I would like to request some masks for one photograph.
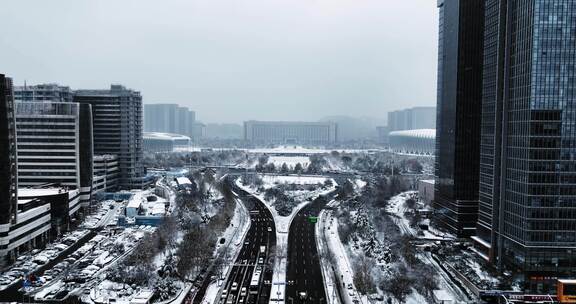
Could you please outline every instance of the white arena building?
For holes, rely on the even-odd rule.
[[[178,134],[167,133],[151,132],[144,132],[143,139],[143,147],[145,152],[172,152],[179,149],[186,149],[190,147],[191,142],[191,138],[187,136]]]
[[[406,154],[425,155],[434,155],[435,151],[435,145],[436,129],[417,129],[415,130],[410,130],[394,131],[389,133],[389,138],[390,148],[393,152]]]

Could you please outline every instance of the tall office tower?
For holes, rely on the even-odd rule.
[[[177,134],[190,136],[192,133],[193,124],[195,123],[195,112],[190,110],[186,107],[179,107],[178,110],[177,130]]]
[[[412,108],[388,112],[388,127],[390,131],[412,130],[423,129],[434,129],[436,126],[436,107],[414,107]]]
[[[437,97],[435,186],[435,207],[439,222],[447,230],[459,236],[470,236],[475,233],[478,205],[478,194],[480,115],[481,110],[484,18],[484,1],[475,1],[455,0],[438,2],[440,20],[439,27],[438,81]]]
[[[39,84],[41,85],[25,86],[14,86],[14,100],[18,102],[19,101],[40,101],[63,102],[72,102],[73,98],[73,94],[72,90],[68,87],[64,86],[60,86],[57,84]]]
[[[0,231],[2,234],[7,232],[10,223],[16,222],[17,206],[17,165],[16,142],[16,134],[12,85],[11,79],[0,73],[0,173]]]
[[[177,128],[178,112],[178,108],[179,108],[177,104],[144,104],[144,128],[146,132],[155,132],[172,133],[176,133]]]
[[[144,128],[145,132],[156,132],[177,134],[191,136],[192,134],[193,125],[195,122],[195,112],[190,110],[186,107],[181,107],[176,104],[144,104]]]
[[[92,131],[91,106],[87,104],[65,103],[44,101],[46,102],[15,102],[17,136],[19,137],[17,152],[19,160],[18,165],[18,178],[19,186],[36,186],[48,183],[58,184],[75,189],[79,189],[81,194],[80,201],[84,207],[88,205],[91,198],[93,165],[92,164],[93,150]]]
[[[576,277],[576,37],[576,2],[561,0],[539,0],[521,1],[487,0],[486,5],[482,119],[480,169],[480,199],[477,244],[488,253],[488,258],[502,269],[507,265],[511,269],[521,269],[525,277],[527,290],[547,293],[553,291],[554,277]]]
[[[118,156],[120,172],[118,181],[119,187],[124,189],[141,188],[145,187],[144,170],[142,163],[142,98],[139,92],[127,89],[120,85],[112,85],[110,90],[79,90],[74,92],[74,101],[78,103],[91,104],[92,112],[94,147],[94,154],[110,154]]]

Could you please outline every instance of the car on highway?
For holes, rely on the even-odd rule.
[[[272,232],[272,228],[270,227],[268,227],[267,230],[268,232]]]
[[[223,290],[221,295],[221,299],[225,299],[227,296],[227,290],[225,290],[227,289]]]
[[[231,304],[235,303],[234,295],[230,295],[230,296],[227,301],[226,304]]]
[[[246,287],[242,287],[240,294],[241,297],[245,297],[247,293],[247,291]]]
[[[236,291],[238,288],[238,284],[237,282],[233,282],[232,284],[231,291]]]
[[[261,256],[258,261],[259,264],[263,264],[264,262],[263,258]]]

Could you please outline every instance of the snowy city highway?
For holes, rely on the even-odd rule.
[[[327,203],[325,199],[316,199],[297,213],[290,226],[288,241],[288,255],[286,296],[288,303],[326,303],[326,298],[317,245],[315,232],[316,218]]]
[[[251,225],[244,239],[244,242],[233,266],[219,294],[216,303],[268,303],[270,296],[272,273],[273,257],[271,253],[275,252],[276,240],[276,236],[275,227],[272,215],[268,209],[255,197],[243,190],[236,188],[234,190],[250,212]]]

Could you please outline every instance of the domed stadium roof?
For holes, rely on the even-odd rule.
[[[417,129],[413,130],[408,130],[394,131],[389,133],[389,136],[394,136],[411,137],[420,138],[431,139],[435,139],[436,131],[435,129]]]

